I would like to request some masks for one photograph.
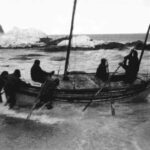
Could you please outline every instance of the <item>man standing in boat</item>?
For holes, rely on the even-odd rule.
[[[53,71],[49,73],[41,69],[40,64],[40,60],[35,60],[33,66],[31,68],[31,77],[33,81],[37,82],[44,83],[47,77],[48,76],[52,76],[54,73],[54,71]]]
[[[101,59],[101,63],[98,67],[96,73],[96,77],[97,77],[103,81],[107,81],[109,76],[109,72],[107,59],[103,58]]]
[[[134,49],[132,49],[130,53],[129,55],[128,53],[128,55],[124,57],[124,59],[123,63],[119,63],[119,65],[123,67],[125,70],[125,72],[124,81],[130,83],[134,82],[136,80],[138,71],[139,71],[139,63],[138,54],[136,50]]]

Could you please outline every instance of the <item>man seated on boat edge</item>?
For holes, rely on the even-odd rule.
[[[40,64],[40,60],[36,59],[38,60],[35,60],[33,66],[31,67],[31,71],[30,71],[31,73],[31,77],[33,81],[37,82],[44,83],[47,77],[48,76],[52,77],[50,76],[54,75],[55,72],[54,71],[48,72],[47,72],[41,69]]]
[[[59,84],[59,79],[57,78],[54,79],[48,76],[46,81],[42,84],[41,89],[39,95],[39,97],[40,101],[36,104],[35,109],[37,109],[43,106],[44,105],[48,108],[46,109],[51,109],[54,107],[52,106],[54,99],[55,101],[55,96],[56,92],[55,94],[57,88]]]
[[[1,91],[2,92],[2,89],[4,88],[8,75],[8,71],[3,71],[0,76],[0,93]],[[1,95],[3,93],[1,93],[0,94],[0,104],[2,102],[2,98]]]
[[[6,94],[7,101],[5,105],[9,105],[9,107],[10,109],[14,107],[16,104],[16,92],[20,90],[18,89],[23,86],[25,87],[31,85],[29,84],[28,84],[20,79],[21,75],[21,73],[19,69],[16,69],[13,73],[8,75],[4,88],[4,90]]]
[[[103,58],[102,57],[101,62],[98,67],[96,73],[96,77],[102,80],[103,81],[107,81],[109,77],[109,74],[108,63],[107,59]]]
[[[126,56],[125,55],[123,63],[119,63],[120,67],[121,65],[125,71],[125,74],[121,77],[120,76],[120,80],[122,78],[124,81],[124,82],[128,83],[132,83],[137,79],[137,75],[139,70],[139,63],[138,54],[136,50],[135,49],[131,49],[130,53]]]

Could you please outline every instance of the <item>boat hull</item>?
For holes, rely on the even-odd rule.
[[[141,102],[145,101],[145,100],[148,95],[150,91],[150,81],[148,80],[144,80],[146,81],[141,80],[141,81],[136,82],[133,84],[125,84],[121,82],[114,82],[104,86],[104,84],[101,86],[94,88],[61,88],[56,90],[55,97],[55,101],[58,102],[77,103],[87,103],[91,102],[91,101],[95,103],[108,102],[114,101],[121,102]],[[24,107],[31,106],[40,99],[37,98],[40,90],[40,87],[32,86],[28,86],[30,87],[23,87],[18,91],[16,95],[17,105],[20,106]],[[3,99],[6,99],[4,95],[3,94]],[[93,75],[90,79],[94,79]],[[99,91],[98,95],[96,93]]]
[[[144,88],[140,89],[137,91],[132,92],[128,92],[125,94],[117,94],[116,96],[112,95],[110,97],[110,91],[108,92],[104,92],[99,95],[95,97],[95,93],[93,90],[92,94],[86,93],[83,96],[82,92],[81,94],[72,94],[71,98],[70,95],[70,94],[66,92],[65,95],[61,95],[61,91],[59,96],[59,90],[57,94],[56,92],[56,97],[55,101],[58,102],[76,103],[89,103],[92,99],[92,102],[96,103],[109,102],[113,101],[118,102],[143,102],[145,101],[147,97],[150,92],[150,88],[149,84]],[[26,107],[31,106],[36,102],[38,101],[37,95],[35,93],[29,94],[22,92],[20,92],[16,94],[17,104],[19,106]],[[103,96],[101,95],[105,93],[105,96]]]

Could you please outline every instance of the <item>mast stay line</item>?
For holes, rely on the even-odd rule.
[[[74,24],[75,11],[76,9],[77,0],[74,0],[74,3],[72,15],[71,26],[70,30],[69,41],[67,50],[66,59],[64,73],[64,80],[68,78],[67,76],[67,72],[69,61],[70,52],[71,44],[73,30]]]
[[[140,67],[141,61],[143,56],[146,45],[147,42],[150,29],[150,25],[149,25],[145,38],[145,39],[141,53],[139,60],[139,69]]]

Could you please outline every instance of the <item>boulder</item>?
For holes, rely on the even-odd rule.
[[[125,48],[125,45],[121,43],[115,42],[109,42],[107,43],[99,44],[94,47],[97,49],[117,49],[121,50]]]

